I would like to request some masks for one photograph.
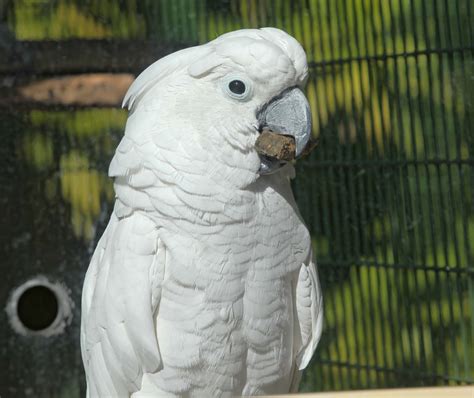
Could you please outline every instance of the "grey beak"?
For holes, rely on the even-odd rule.
[[[296,158],[300,155],[311,137],[312,123],[310,108],[306,97],[302,91],[296,86],[284,91],[264,106],[257,115],[260,128],[266,127],[275,132],[287,135],[294,136],[296,145]]]

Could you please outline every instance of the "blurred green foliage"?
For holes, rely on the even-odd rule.
[[[57,199],[56,194],[59,188],[62,197],[71,207],[71,223],[75,235],[88,241],[94,238],[95,226],[101,210],[101,201],[106,200],[111,202],[114,197],[112,182],[107,176],[108,163],[123,131],[127,115],[126,111],[113,109],[92,109],[88,110],[62,111],[42,111],[36,110],[29,112],[29,130],[22,134],[18,144],[18,156],[38,172],[44,171],[49,177],[45,185],[45,196],[51,199],[52,204]],[[57,172],[60,178],[55,178]]]
[[[321,139],[319,148],[310,158],[299,163],[295,191],[302,212],[312,232],[325,293],[326,313],[325,332],[315,362],[305,374],[302,390],[355,388],[474,382],[474,162],[473,107],[474,78],[473,5],[471,0],[307,0],[303,1],[267,0],[119,0],[20,0],[10,2],[6,12],[8,24],[17,39],[121,38],[203,43],[229,30],[273,25],[292,33],[307,50],[311,73],[307,89],[314,120],[314,134]],[[114,195],[104,170],[127,117],[124,111],[95,109],[63,111],[32,111],[29,115],[31,130],[23,134],[18,147],[26,162],[36,169],[59,169],[62,197],[71,204],[71,222],[78,237],[91,240],[102,199],[111,200]],[[56,134],[62,134],[67,143],[59,155],[52,150]]]

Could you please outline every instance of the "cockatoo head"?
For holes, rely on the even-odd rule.
[[[281,30],[273,28],[239,30],[225,34],[206,44],[179,51],[158,61],[143,72],[131,86],[124,100],[124,105],[140,118],[148,116],[150,130],[159,125],[163,131],[168,126],[169,134],[179,134],[182,140],[196,142],[223,166],[233,168],[248,176],[248,181],[279,170],[283,163],[278,160],[259,156],[255,149],[255,141],[264,127],[268,127],[273,131],[295,136],[296,156],[300,155],[311,135],[311,116],[308,102],[301,89],[307,80],[308,70],[305,51],[295,39]],[[162,131],[159,136],[164,140],[167,133]]]

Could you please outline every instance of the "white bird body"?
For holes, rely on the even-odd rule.
[[[129,90],[124,102],[131,110],[124,136],[111,163],[109,174],[115,178],[116,203],[108,226],[97,246],[85,279],[83,294],[81,343],[89,397],[218,396],[252,395],[288,392],[297,388],[300,372],[308,363],[319,340],[322,324],[322,299],[315,267],[312,261],[310,236],[297,210],[289,184],[294,170],[289,164],[270,175],[259,175],[260,159],[254,148],[259,132],[256,128],[256,109],[289,87],[305,84],[307,71],[305,55],[298,43],[284,32],[270,29],[235,31],[205,45],[184,50],[159,60],[140,75]],[[230,76],[252,86],[252,93],[244,101],[226,98],[223,89]]]

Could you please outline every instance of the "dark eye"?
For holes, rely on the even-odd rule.
[[[238,75],[231,75],[223,79],[222,84],[222,88],[225,94],[232,99],[242,102],[248,101],[252,97],[253,89],[252,81],[244,76]]]
[[[234,93],[239,95],[244,93],[246,89],[246,87],[244,83],[240,80],[232,80],[229,84],[228,86],[230,91]]]

